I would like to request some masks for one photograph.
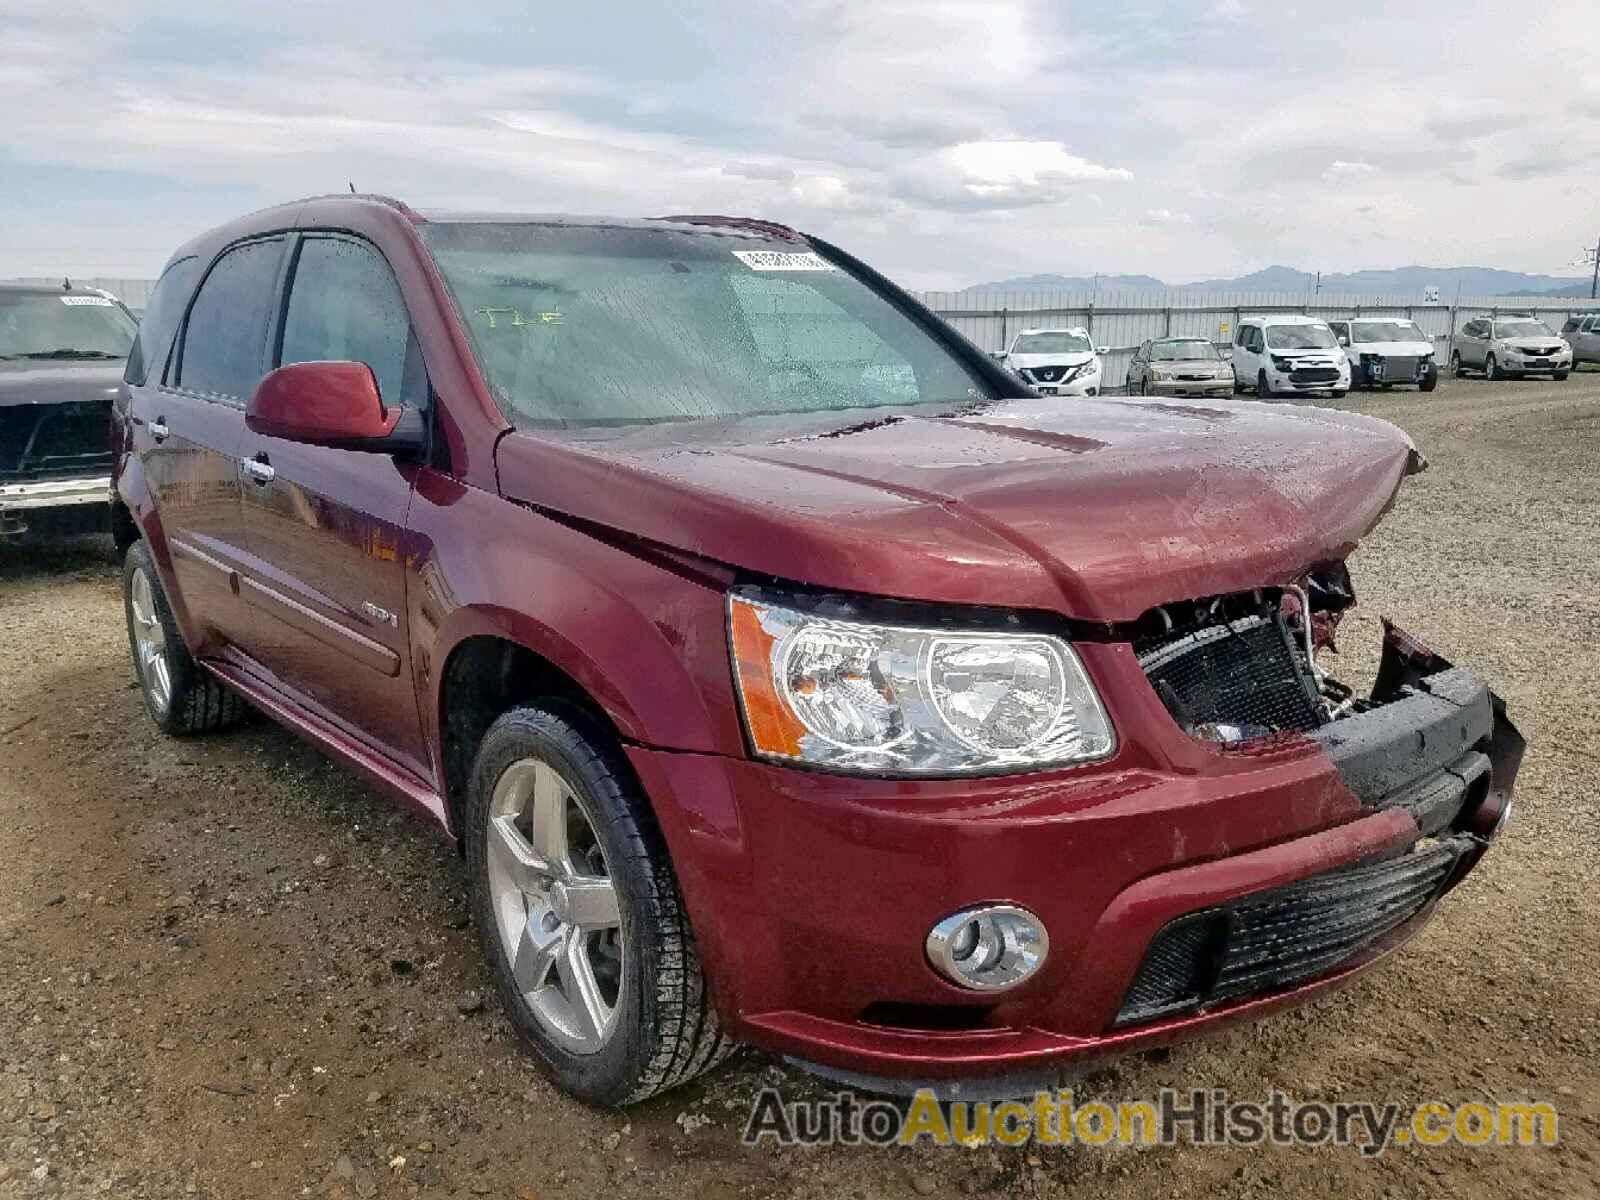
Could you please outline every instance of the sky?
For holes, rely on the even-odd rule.
[[[1326,272],[1409,265],[1472,265],[1579,276],[1581,249],[1600,235],[1600,70],[1595,69],[1593,1],[1516,6],[1494,2],[1297,4],[1256,0],[1073,2],[1062,0],[781,0],[652,0],[454,4],[165,1],[158,5],[62,0],[0,0],[0,275],[154,276],[176,244],[214,224],[283,200],[349,188],[394,195],[419,208],[585,212],[630,216],[719,211],[781,220],[836,242],[913,289],[948,289],[1029,273],[1156,275],[1171,282],[1239,274],[1277,263]]]

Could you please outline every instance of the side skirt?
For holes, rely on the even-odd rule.
[[[276,721],[334,759],[351,766],[370,781],[398,798],[415,812],[440,828],[454,841],[454,834],[449,825],[445,800],[429,783],[370,750],[320,718],[288,703],[281,695],[233,665],[212,659],[201,660],[204,667]]]

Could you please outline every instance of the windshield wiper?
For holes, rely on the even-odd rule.
[[[47,351],[26,352],[18,357],[33,359],[79,359],[102,360],[120,360],[126,356],[98,350],[91,350],[71,348],[60,348]]]

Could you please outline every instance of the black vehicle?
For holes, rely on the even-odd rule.
[[[135,318],[117,299],[95,289],[73,288],[69,282],[58,287],[0,284],[0,541],[23,536],[62,536],[108,528],[111,460],[109,437],[110,412],[137,329]]]

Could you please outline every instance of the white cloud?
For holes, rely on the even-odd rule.
[[[1362,161],[1335,160],[1323,171],[1323,178],[1330,181],[1354,179],[1374,175],[1377,171],[1375,165]]]
[[[1088,0],[876,0],[712,0],[672,9],[619,0],[600,39],[586,9],[483,0],[466,17],[410,0],[353,0],[331,9],[315,0],[248,6],[169,0],[154,9],[84,0],[8,0],[0,58],[0,274],[52,274],[58,262],[144,261],[150,273],[180,236],[275,200],[357,184],[428,206],[650,213],[691,210],[745,212],[814,228],[913,286],[946,287],[1036,271],[1146,273],[1177,279],[1233,274],[1275,262],[1352,267],[1449,261],[1555,271],[1593,231],[1569,195],[1600,154],[1600,94],[1569,18],[1553,7],[1503,19],[1503,0],[1464,0],[1454,21],[1372,0],[1351,0],[1314,34],[1322,73],[1304,72],[1305,21],[1269,19],[1249,0],[1143,7]],[[1497,66],[1489,76],[1467,67],[1486,16],[1496,28]],[[1239,57],[1237,17],[1251,21],[1251,55]]]

